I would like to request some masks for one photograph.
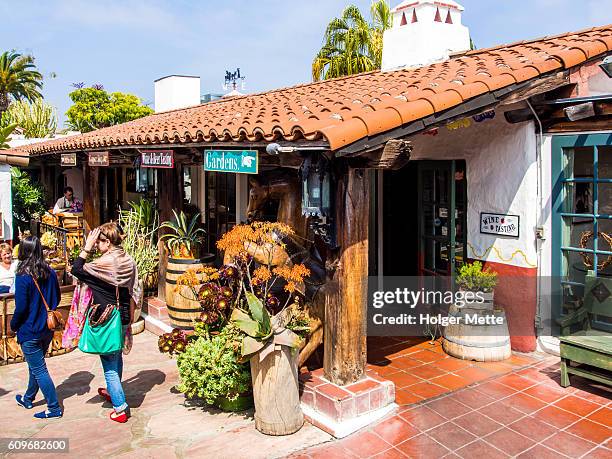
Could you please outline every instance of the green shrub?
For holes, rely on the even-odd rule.
[[[464,290],[474,291],[491,292],[497,283],[497,273],[488,268],[484,270],[482,269],[483,265],[478,261],[464,264],[459,270],[459,273],[456,279],[457,286]]]
[[[219,334],[209,338],[201,336],[188,344],[184,352],[178,355],[177,359],[180,381],[178,389],[189,397],[199,397],[209,404],[214,404],[218,398],[225,397],[231,400],[236,400],[239,395],[251,391],[251,379],[249,363],[243,364],[238,363],[240,355],[240,343],[231,330],[225,329]]]

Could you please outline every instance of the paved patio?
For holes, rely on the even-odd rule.
[[[371,339],[368,369],[393,380],[398,386],[398,412],[372,426],[338,441],[307,423],[297,434],[286,437],[268,437],[254,430],[252,412],[229,414],[191,403],[173,389],[178,380],[175,361],[157,352],[156,337],[146,332],[135,337],[135,349],[125,360],[125,385],[128,401],[133,408],[133,417],[126,425],[119,425],[107,420],[111,406],[96,395],[96,388],[104,383],[97,357],[75,352],[49,359],[48,364],[65,409],[65,417],[59,420],[41,421],[32,419],[33,412],[18,407],[14,401],[15,394],[24,390],[27,369],[24,363],[0,367],[0,431],[2,437],[39,438],[70,437],[70,454],[60,457],[179,458],[199,457],[232,458],[285,457],[324,458],[383,457],[513,457],[612,457],[612,391],[575,377],[571,388],[559,388],[558,358],[516,355],[504,363],[488,364],[462,361],[445,356],[438,343],[432,345],[415,338]],[[27,454],[22,457],[33,458],[37,455]]]
[[[491,375],[472,385],[431,399],[414,402],[412,397],[400,395],[400,410],[376,425],[358,432],[344,439],[306,450],[291,457],[295,458],[364,458],[369,457],[392,458],[431,458],[446,457],[478,458],[485,457],[489,459],[514,457],[527,458],[563,458],[567,457],[612,458],[612,390],[593,384],[579,377],[572,377],[572,386],[565,389],[560,387],[558,358],[552,357],[502,375]],[[413,386],[418,392],[427,381],[407,385],[404,390],[409,395]],[[403,378],[401,374],[391,372],[397,381]]]
[[[273,437],[264,435],[255,430],[252,411],[232,414],[189,403],[184,396],[173,389],[178,380],[176,361],[158,352],[156,335],[145,332],[136,336],[133,351],[125,358],[124,385],[128,402],[132,408],[132,417],[127,424],[120,425],[109,420],[107,415],[113,407],[99,398],[96,389],[104,384],[99,358],[77,351],[48,359],[47,364],[65,410],[64,418],[45,421],[32,418],[33,413],[42,409],[40,395],[34,410],[28,411],[18,406],[14,400],[15,394],[24,392],[26,385],[27,367],[24,363],[0,366],[0,437],[39,438],[69,437],[70,441],[70,454],[62,454],[57,457],[93,458],[102,457],[125,458],[249,458],[282,457],[306,447],[330,440],[330,436],[307,423],[297,434],[287,437]],[[36,458],[35,454],[11,454],[6,457]],[[40,454],[44,458],[54,457],[49,454]]]

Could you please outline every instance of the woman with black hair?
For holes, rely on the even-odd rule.
[[[47,410],[34,414],[38,419],[61,417],[63,413],[58,401],[56,390],[45,363],[45,354],[53,337],[53,331],[47,328],[47,304],[50,310],[55,310],[60,301],[60,289],[56,273],[44,260],[41,243],[37,237],[31,236],[22,240],[19,245],[18,258],[19,262],[16,270],[15,287],[15,310],[10,325],[12,330],[15,331],[29,369],[29,380],[27,389],[24,395],[16,394],[16,400],[19,405],[30,410],[40,387],[47,403]]]

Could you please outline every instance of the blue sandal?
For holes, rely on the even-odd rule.
[[[38,413],[34,413],[34,417],[40,419],[59,418],[63,415],[62,411],[54,411],[54,412],[46,410]]]
[[[33,404],[31,402],[27,402],[23,397],[23,396],[19,394],[15,396],[15,399],[18,405],[19,405],[26,409],[31,409],[33,408]]]

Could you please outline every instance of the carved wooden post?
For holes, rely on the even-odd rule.
[[[328,284],[325,309],[324,362],[324,372],[327,379],[338,385],[345,385],[359,380],[364,374],[367,354],[366,341],[368,254],[369,188],[369,176],[366,169],[347,168],[339,179],[336,200],[337,235],[340,251],[337,268]]]
[[[84,166],[84,184],[83,195],[84,218],[87,226],[88,226],[87,230],[93,229],[101,224],[100,217],[100,196],[99,173],[99,169],[96,167],[92,167],[85,163]]]

